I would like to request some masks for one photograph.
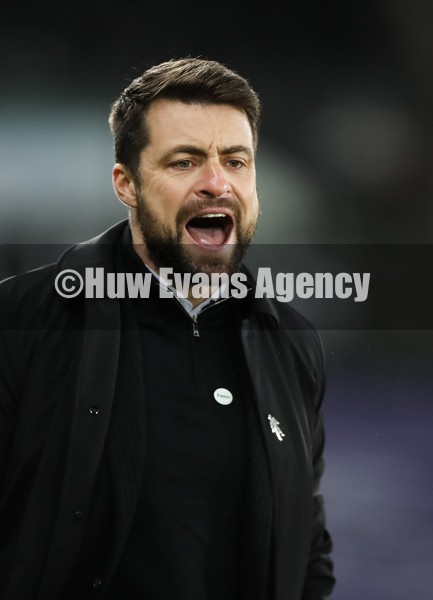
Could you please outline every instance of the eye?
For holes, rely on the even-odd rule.
[[[245,166],[243,161],[242,161],[238,159],[231,159],[228,161],[228,165],[231,167],[235,169],[239,169]]]
[[[181,169],[187,169],[191,167],[192,163],[192,161],[188,159],[183,159],[179,161],[178,161],[172,165],[175,167]]]

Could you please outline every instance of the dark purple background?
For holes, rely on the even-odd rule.
[[[403,600],[409,598],[427,598],[431,595],[433,552],[433,475],[432,470],[433,440],[432,436],[433,408],[432,398],[433,378],[431,359],[433,352],[433,332],[324,332],[328,363],[328,384],[325,417],[327,432],[327,465],[323,483],[329,526],[334,538],[334,553],[338,583],[334,595],[335,599]]]

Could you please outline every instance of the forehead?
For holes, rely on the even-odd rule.
[[[148,111],[146,119],[150,135],[150,146],[163,149],[185,143],[206,147],[214,145],[242,145],[253,148],[252,131],[245,112],[229,105],[189,103],[174,100],[160,99],[153,102]]]

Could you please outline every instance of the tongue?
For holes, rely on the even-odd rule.
[[[224,231],[221,227],[209,228],[203,228],[188,226],[187,229],[189,233],[192,238],[197,244],[205,246],[210,245],[222,245],[225,240],[225,236]]]

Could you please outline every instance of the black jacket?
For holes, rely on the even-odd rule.
[[[118,382],[120,349],[122,337],[121,314],[118,301],[107,299],[86,300],[61,298],[54,289],[54,278],[59,271],[66,269],[82,270],[87,266],[103,266],[107,271],[114,272],[114,247],[126,224],[121,222],[93,240],[70,248],[58,262],[5,280],[0,286],[0,523],[0,597],[4,600],[60,600],[81,552],[87,515],[91,510],[94,485],[103,454]],[[322,416],[324,385],[323,351],[319,337],[307,321],[289,306],[269,299],[254,299],[250,316],[242,324],[242,341],[252,381],[269,464],[273,512],[272,537],[274,600],[320,600],[331,594],[334,584],[330,537],[326,529],[323,502],[319,487],[323,469],[324,434]],[[138,492],[133,476],[115,486],[115,523],[113,530],[115,552],[119,554],[131,521]],[[129,449],[118,453],[139,480],[144,454],[144,448],[132,447],[141,437],[128,434]],[[271,431],[269,414],[277,420],[285,436],[282,441]],[[103,586],[104,578],[111,573],[94,572],[94,589]],[[137,428],[144,425],[144,415],[137,415]]]

